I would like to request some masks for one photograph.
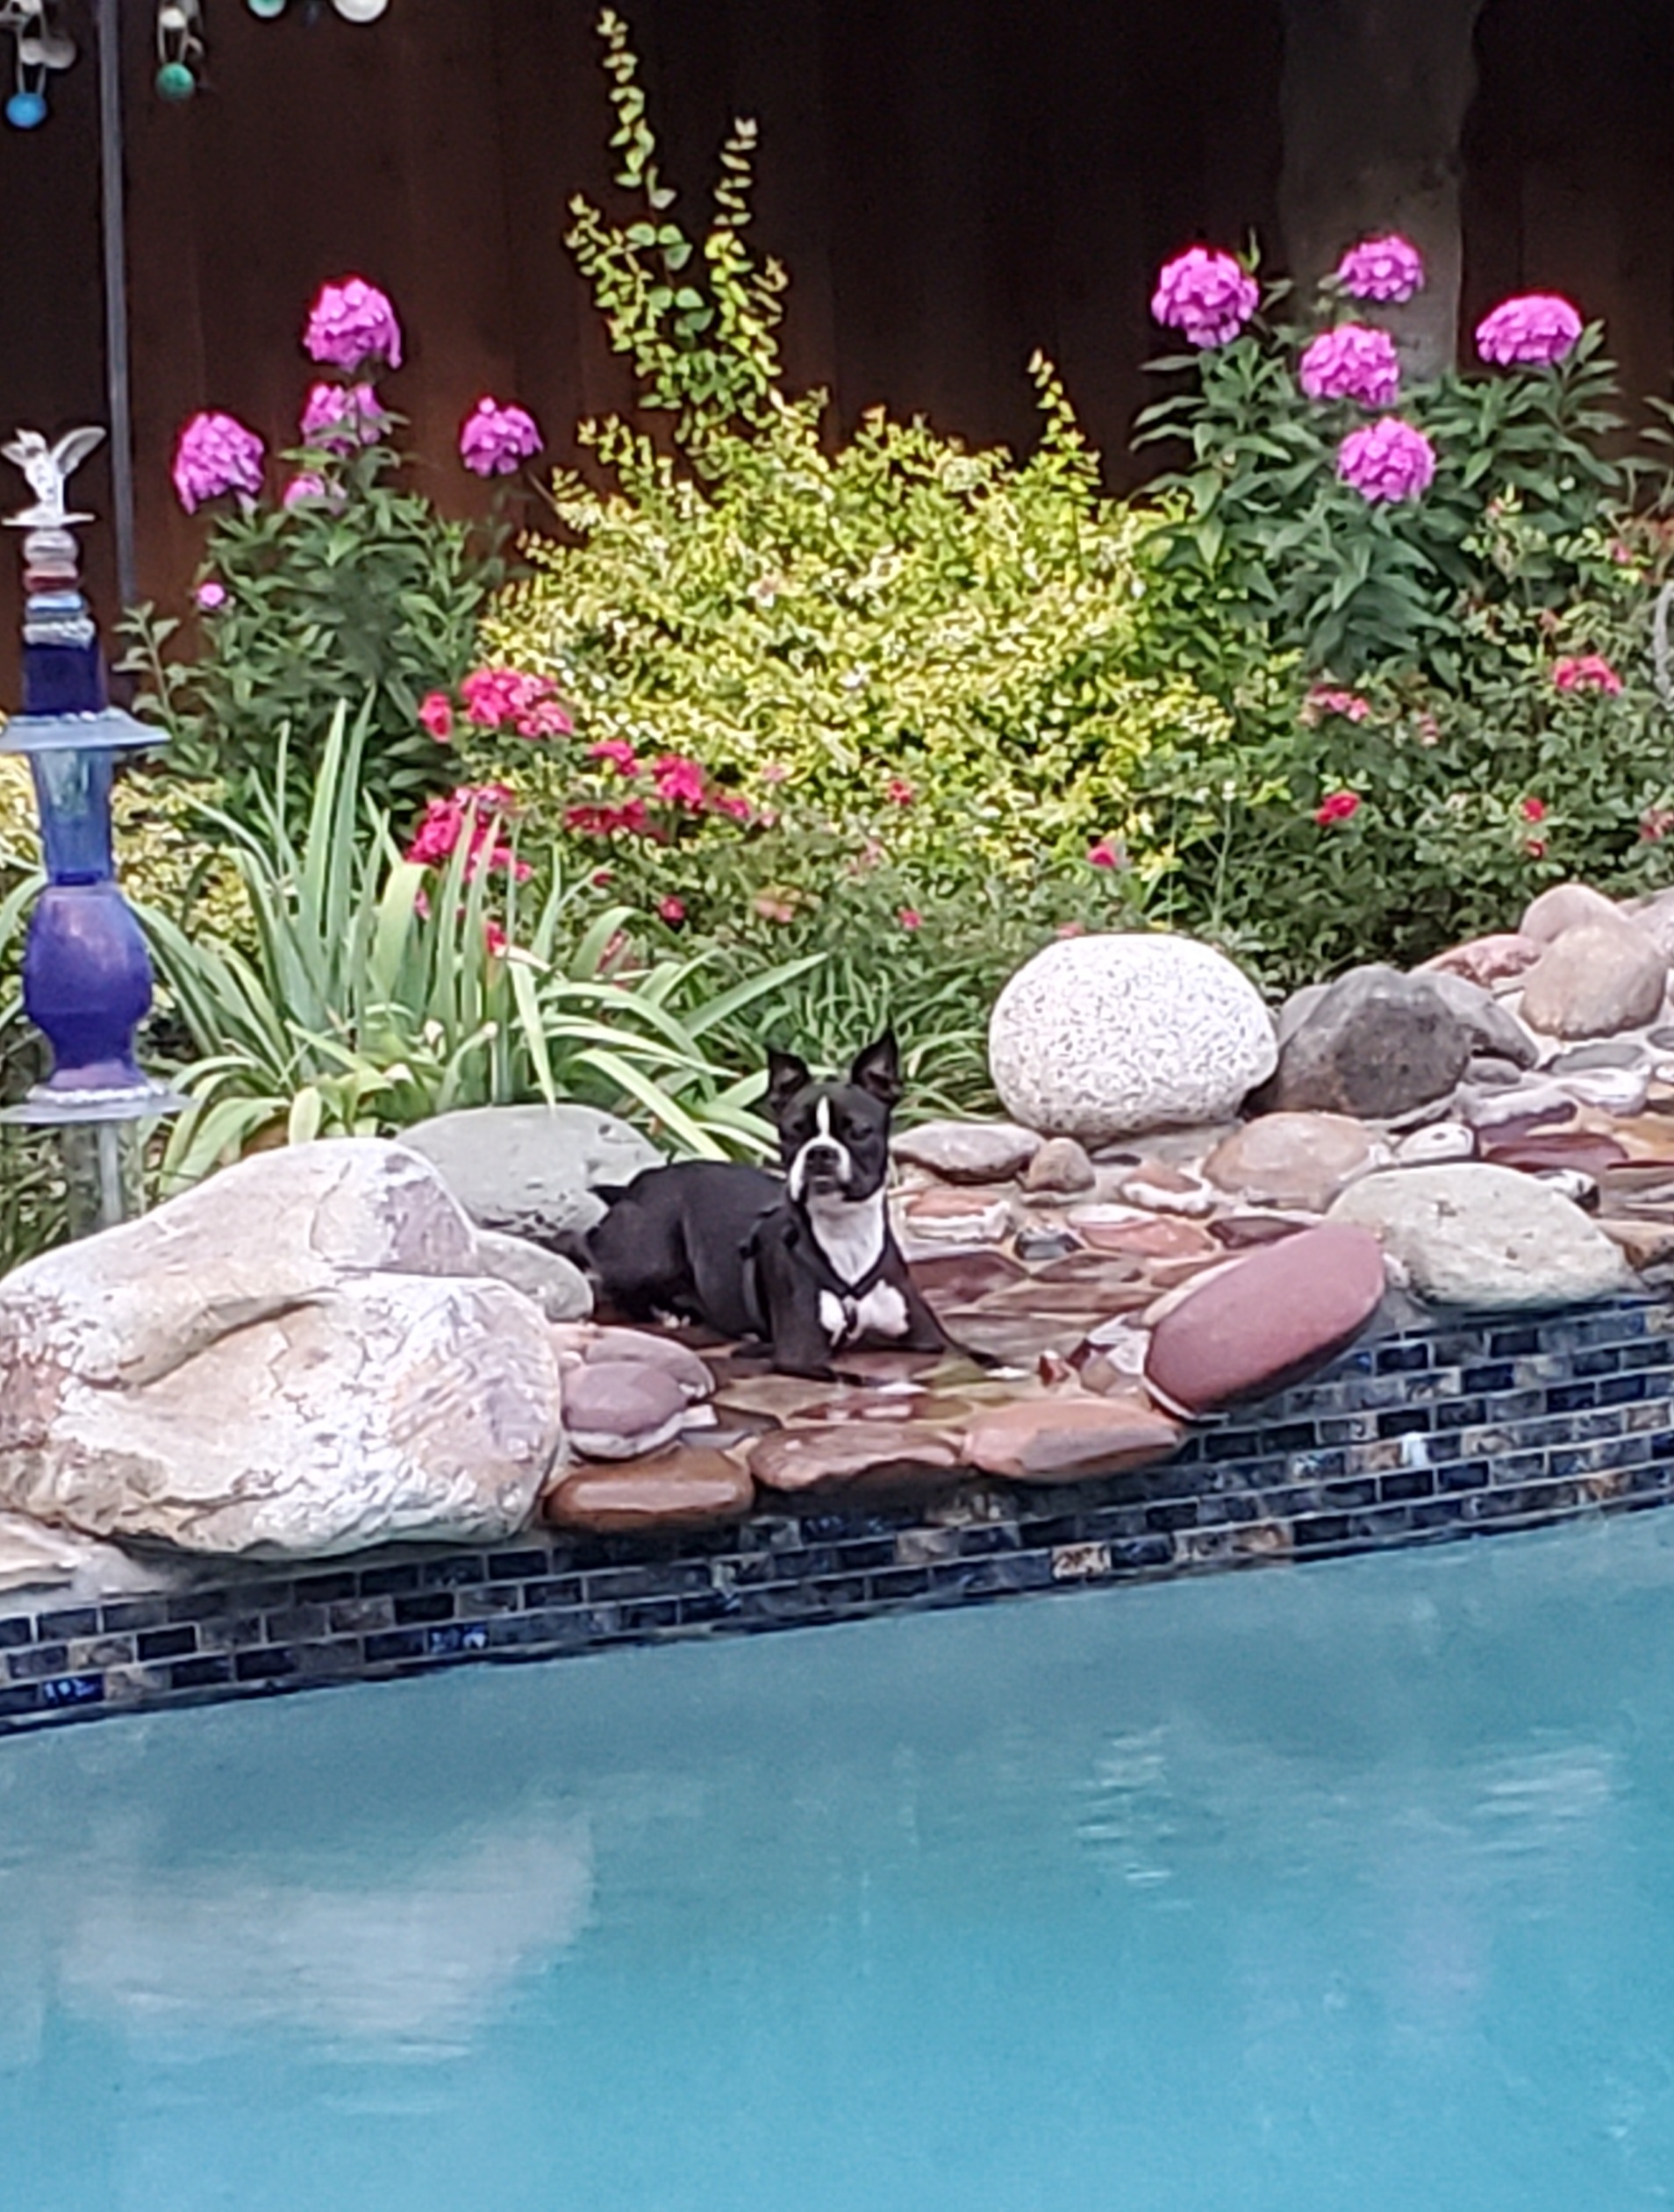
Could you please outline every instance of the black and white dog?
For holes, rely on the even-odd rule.
[[[732,1163],[691,1162],[647,1170],[610,1199],[608,1212],[586,1239],[586,1256],[603,1295],[626,1319],[646,1321],[670,1314],[701,1323],[726,1336],[765,1338],[778,1372],[828,1378],[833,1353],[862,1342],[915,1351],[949,1349],[948,1341],[911,1280],[889,1226],[886,1193],[891,1119],[901,1092],[896,1040],[888,1033],[857,1056],[845,1081],[819,1082],[795,1055],[770,1053],[766,1106],[779,1133],[783,1176]]]

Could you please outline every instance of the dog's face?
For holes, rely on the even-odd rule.
[[[898,1046],[892,1033],[887,1033],[857,1056],[846,1080],[816,1081],[799,1056],[770,1052],[766,1108],[778,1130],[789,1196],[795,1204],[819,1199],[859,1201],[871,1197],[882,1188],[888,1174],[890,1118],[900,1094]]]

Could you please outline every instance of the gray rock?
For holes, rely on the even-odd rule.
[[[1666,957],[1674,960],[1674,890],[1664,890],[1646,898],[1634,900],[1623,907],[1635,925],[1645,930]]]
[[[1262,1112],[1319,1110],[1377,1120],[1395,1120],[1448,1096],[1463,1074],[1472,1050],[1472,1033],[1439,986],[1449,978],[1407,976],[1391,967],[1374,964],[1350,971],[1332,984],[1292,1034],[1280,1053],[1277,1072],[1252,1103]]]
[[[1491,1056],[1520,1069],[1534,1067],[1539,1056],[1537,1043],[1522,1025],[1484,988],[1465,978],[1446,971],[1432,971],[1424,977],[1434,988],[1465,1027],[1474,1056]]]
[[[690,1402],[705,1400],[713,1394],[715,1385],[712,1371],[696,1352],[672,1337],[626,1327],[591,1325],[555,1328],[553,1338],[562,1355],[570,1355],[586,1364],[639,1362],[655,1367],[672,1378]]]
[[[470,1227],[428,1164],[393,1144],[340,1140],[255,1156],[137,1221],[28,1263],[0,1285],[0,1505],[97,1536],[168,1542],[184,1550],[269,1557],[314,1557],[404,1538],[470,1543],[504,1538],[524,1526],[561,1447],[557,1364],[546,1323],[528,1299],[479,1275]]]
[[[1327,1113],[1277,1113],[1257,1118],[1217,1147],[1205,1162],[1205,1171],[1211,1183],[1248,1204],[1322,1211],[1341,1189],[1373,1164],[1373,1147],[1363,1125],[1351,1118]]]
[[[1442,1120],[1416,1130],[1401,1139],[1397,1148],[1397,1158],[1406,1166],[1432,1165],[1474,1157],[1477,1140],[1471,1127],[1457,1120]]]
[[[1466,1083],[1490,1089],[1514,1086],[1521,1081],[1523,1070],[1517,1063],[1492,1056],[1474,1056],[1467,1063],[1463,1079]]]
[[[891,1151],[898,1161],[926,1170],[944,1181],[962,1185],[977,1185],[1009,1181],[1020,1174],[1041,1148],[1041,1139],[1036,1132],[1013,1125],[935,1120],[901,1131],[892,1140]]]
[[[1446,1306],[1486,1310],[1534,1309],[1612,1296],[1629,1287],[1633,1278],[1619,1249],[1564,1197],[1527,1175],[1490,1164],[1465,1163],[1373,1174],[1354,1185],[1334,1204],[1328,1219],[1370,1228],[1420,1297]]]
[[[650,1142],[620,1120],[599,1109],[570,1104],[472,1108],[438,1116],[405,1131],[402,1142],[430,1161],[458,1202],[478,1226],[549,1245],[592,1227],[604,1213],[604,1202],[592,1194],[600,1186],[624,1186],[643,1170],[661,1164],[662,1156]]]
[[[1576,1047],[1557,1055],[1548,1063],[1546,1072],[1554,1077],[1600,1070],[1637,1070],[1643,1063],[1645,1056],[1640,1044],[1630,1038],[1604,1040]]]
[[[1273,1067],[1277,1050],[1270,1018],[1256,989],[1230,961],[1207,945],[1166,933],[1120,933],[1061,940],[1041,950],[1008,981],[994,1006],[989,1030],[990,1068],[1003,1105],[1015,1120],[1045,1134],[1074,1136],[1090,1145],[1143,1130],[1211,1122],[1227,1117]]]
[[[1287,997],[1281,1006],[1276,1018],[1277,1042],[1281,1049],[1324,999],[1331,988],[1330,984],[1321,982],[1301,986]]]
[[[583,1320],[592,1312],[592,1291],[585,1275],[570,1261],[526,1239],[492,1230],[477,1230],[476,1239],[476,1263],[482,1274],[507,1284],[534,1301],[549,1322],[568,1322]]]
[[[1613,917],[1606,923],[1585,923],[1564,930],[1525,977],[1520,1009],[1523,1021],[1546,1035],[1566,1038],[1598,1038],[1651,1023],[1662,1011],[1668,979],[1668,962],[1655,942],[1634,925]]]

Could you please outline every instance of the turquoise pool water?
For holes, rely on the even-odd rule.
[[[1674,1514],[1399,1557],[503,1672],[112,1723],[0,1743],[0,2208],[15,2212],[1611,2212],[1674,2202]]]

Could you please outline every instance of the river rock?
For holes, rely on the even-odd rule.
[[[1427,977],[1463,1025],[1470,1042],[1471,1055],[1492,1056],[1523,1070],[1534,1067],[1540,1055],[1535,1040],[1521,1024],[1484,989],[1471,981],[1442,970]]]
[[[1612,900],[1585,884],[1573,882],[1556,885],[1537,895],[1524,911],[1517,934],[1546,946],[1576,927],[1606,925],[1622,919],[1621,911]]]
[[[1478,1162],[1377,1174],[1351,1187],[1334,1204],[1330,1222],[1370,1229],[1403,1271],[1415,1292],[1438,1305],[1487,1310],[1537,1308],[1611,1296],[1630,1286],[1631,1276],[1618,1249],[1568,1200],[1530,1177],[1503,1167]]]
[[[1297,1207],[1321,1213],[1341,1188],[1373,1164],[1373,1146],[1362,1123],[1348,1117],[1327,1113],[1277,1113],[1259,1117],[1217,1147],[1205,1163],[1205,1175],[1222,1190],[1250,1204]]]
[[[546,1496],[545,1516],[556,1525],[604,1536],[649,1533],[663,1528],[692,1528],[722,1524],[748,1514],[755,1500],[755,1486],[748,1471],[727,1454],[712,1450],[685,1448],[615,1464],[577,1466]]]
[[[1665,890],[1628,904],[1623,910],[1635,925],[1649,934],[1667,959],[1674,960],[1674,890]]]
[[[926,1122],[897,1134],[891,1147],[897,1161],[926,1169],[944,1181],[960,1185],[1006,1182],[1019,1175],[1040,1149],[1041,1140],[1036,1132],[1005,1123],[963,1122],[944,1120]]]
[[[1170,1458],[1182,1440],[1179,1427],[1132,1386],[1103,1393],[1080,1392],[1030,1399],[984,1410],[965,1432],[963,1456],[971,1467],[994,1476],[1031,1483],[1062,1484],[1125,1471]]]
[[[1475,1133],[1467,1124],[1454,1120],[1442,1120],[1413,1130],[1401,1139],[1396,1148],[1396,1158],[1404,1165],[1427,1165],[1473,1157],[1477,1145]]]
[[[1390,966],[1372,965],[1350,971],[1332,984],[1284,1045],[1276,1073],[1254,1102],[1260,1112],[1316,1110],[1378,1120],[1394,1120],[1449,1094],[1472,1054],[1472,1034],[1433,977],[1405,975]]]
[[[662,1163],[662,1156],[643,1136],[616,1117],[597,1108],[567,1104],[467,1108],[422,1121],[405,1132],[402,1142],[433,1163],[448,1189],[478,1226],[550,1245],[591,1228],[604,1213],[604,1201],[594,1194],[598,1186],[624,1186],[644,1170]]]
[[[1655,942],[1642,930],[1613,916],[1608,922],[1586,922],[1563,930],[1526,977],[1521,1005],[1522,1020],[1549,1035],[1566,1038],[1605,1036],[1651,1023],[1661,1012],[1667,987],[1668,962]]]
[[[647,1361],[615,1359],[589,1362],[566,1373],[563,1384],[564,1418],[575,1451],[587,1459],[622,1460],[656,1451],[672,1442],[688,1421],[688,1397],[675,1376]]]
[[[1094,1188],[1098,1177],[1093,1163],[1083,1146],[1072,1137],[1053,1137],[1041,1142],[1030,1160],[1023,1178],[1025,1191],[1036,1194],[1074,1195]]]
[[[254,1156],[139,1220],[26,1263],[0,1284],[0,1505],[104,1537],[165,1541],[189,1550],[279,1557],[317,1556],[404,1538],[471,1543],[507,1536],[521,1528],[562,1444],[556,1360],[539,1310],[509,1285],[479,1278],[472,1228],[427,1163],[403,1148],[369,1141],[333,1141]]]
[[[1472,940],[1450,948],[1421,964],[1416,971],[1420,974],[1446,973],[1456,975],[1485,989],[1520,975],[1538,959],[1544,946],[1542,941],[1516,933],[1503,933]]]
[[[534,1301],[548,1321],[562,1323],[583,1320],[592,1312],[592,1292],[585,1274],[569,1259],[526,1239],[496,1231],[478,1230],[475,1242],[476,1270],[483,1275],[504,1282]]]
[[[1170,934],[1121,933],[1059,940],[1032,958],[1003,988],[990,1020],[989,1046],[992,1078],[1009,1114],[1027,1127],[1098,1144],[1129,1133],[1220,1120],[1271,1071],[1277,1054],[1271,1020],[1256,989],[1230,961],[1207,945]]]
[[[947,1434],[927,1423],[858,1421],[844,1425],[788,1429],[761,1438],[749,1452],[749,1472],[763,1486],[787,1494],[856,1490],[911,1491],[951,1487],[960,1464],[960,1454]]]
[[[1330,1358],[1356,1336],[1378,1309],[1386,1281],[1378,1241],[1363,1228],[1327,1222],[1279,1242],[1263,1247],[1192,1287],[1156,1320],[1147,1359],[1145,1382],[1163,1406],[1190,1416],[1278,1390]]]

